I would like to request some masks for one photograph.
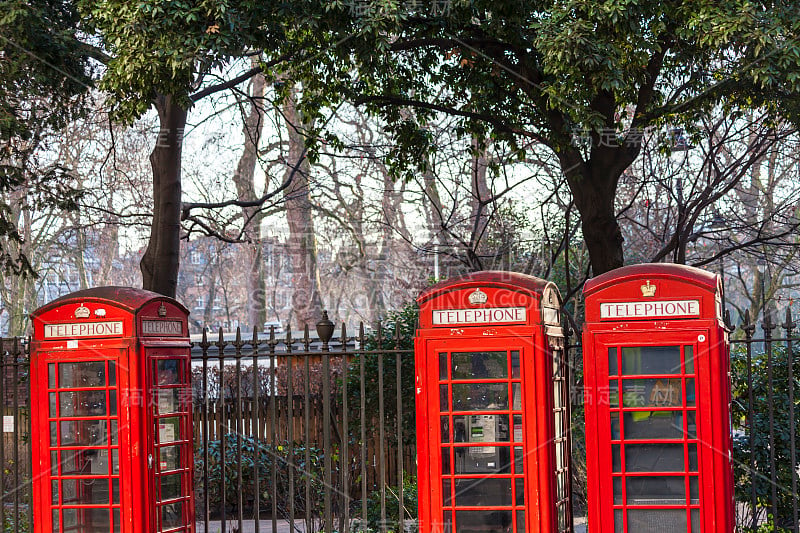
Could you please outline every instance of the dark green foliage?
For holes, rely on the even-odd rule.
[[[584,409],[582,391],[580,387],[573,385],[574,389],[570,391],[571,413],[571,448],[572,454],[571,473],[573,505],[573,512],[575,516],[586,515],[587,501],[586,446]],[[571,382],[577,384],[582,383],[583,379],[582,348],[576,347],[566,352],[573,362],[570,366]]]
[[[27,259],[18,249],[23,237],[17,230],[17,217],[22,203],[28,210],[74,210],[80,193],[72,189],[75,185],[69,170],[56,163],[46,164],[39,161],[38,153],[47,149],[48,139],[68,122],[82,116],[85,112],[88,92],[92,84],[92,64],[90,59],[93,49],[79,40],[81,25],[74,3],[55,0],[0,0],[0,199],[0,237],[4,242],[0,255],[0,269],[18,274],[33,274]],[[25,194],[10,194],[22,188]]]
[[[246,436],[241,436],[241,462],[237,454],[237,434],[227,434],[225,438],[225,509],[228,516],[237,511],[239,498],[238,465],[241,464],[242,475],[241,484],[243,511],[250,514],[254,509],[256,464],[259,470],[259,505],[262,513],[270,513],[275,498],[280,518],[288,516],[289,504],[289,473],[291,465],[295,466],[294,479],[294,499],[296,513],[304,514],[307,507],[316,512],[323,507],[323,470],[324,456],[322,450],[312,446],[308,449],[310,462],[306,464],[306,447],[295,443],[292,456],[289,456],[289,448],[286,442],[273,446]],[[204,466],[204,449],[199,445],[195,450],[195,485],[198,489],[196,496],[198,516],[202,516],[206,490],[213,516],[218,516],[222,500],[222,441],[216,440],[208,443],[208,479],[203,484]],[[311,501],[306,502],[305,484],[308,479],[311,489]],[[272,486],[273,468],[277,474],[277,486]]]
[[[408,522],[417,518],[418,506],[417,478],[406,473],[403,478],[403,488],[404,518],[404,530],[413,533],[418,530],[415,522]],[[384,523],[387,533],[403,533],[400,528],[399,495],[396,487],[386,486],[386,519]],[[367,527],[369,531],[382,531],[381,524],[381,518],[380,491],[374,491],[368,496],[367,517]]]
[[[591,131],[609,129],[622,135],[632,119],[639,128],[662,123],[688,122],[720,102],[743,107],[763,105],[792,115],[800,85],[797,7],[790,3],[717,1],[672,3],[632,0],[541,2],[493,1],[401,2],[332,0],[319,6],[313,2],[301,2],[306,8],[305,23],[319,31],[295,34],[291,45],[326,50],[323,55],[294,69],[303,79],[307,106],[314,107],[342,99],[354,101],[386,119],[387,129],[397,138],[397,159],[425,166],[432,146],[424,125],[440,110],[461,118],[456,131],[474,133],[477,138],[503,139],[520,148],[532,139],[558,152],[574,149],[571,134],[574,126]]]
[[[787,527],[791,522],[792,509],[790,445],[789,387],[788,370],[789,353],[785,346],[772,346],[772,382],[768,379],[768,354],[758,353],[752,355],[752,397],[754,408],[754,419],[748,428],[748,407],[751,396],[747,383],[748,377],[747,358],[744,346],[738,345],[733,351],[731,359],[732,364],[733,397],[732,418],[735,432],[734,445],[734,469],[737,501],[746,502],[751,501],[751,488],[755,482],[759,511],[770,512],[772,485],[771,480],[775,479],[777,483],[778,516],[773,519],[778,527]],[[795,429],[800,427],[800,350],[795,349],[793,355]],[[775,472],[772,471],[770,457],[770,414],[773,410],[775,453]],[[754,438],[755,466],[757,474],[755,478],[749,473],[750,457],[749,433],[752,429]]]
[[[79,18],[73,3],[54,0],[0,0],[0,38],[3,59],[0,63],[0,141],[7,156],[21,151],[18,141],[33,142],[43,127],[58,128],[84,111],[80,106],[92,83],[90,63],[87,51],[90,47],[83,45],[77,37],[80,27]],[[4,172],[12,170],[3,165]],[[4,180],[10,176],[4,173]]]
[[[225,1],[207,0],[190,1],[174,0],[150,0],[139,2],[124,0],[78,0],[82,14],[90,21],[111,56],[100,86],[111,95],[115,117],[125,121],[134,121],[149,109],[156,94],[172,95],[184,110],[192,105],[191,95],[205,85],[206,77],[213,78],[212,84],[220,81],[216,74],[225,69],[233,62],[256,50],[262,50],[265,58],[281,44],[291,45],[286,38],[287,25],[281,15],[290,12],[292,4],[244,0]]]
[[[6,509],[3,514],[2,525],[4,533],[27,533],[30,531],[26,509],[22,508],[19,513],[19,521],[15,523],[13,509]]]
[[[309,116],[338,101],[352,102],[379,119],[393,140],[390,169],[396,177],[410,180],[433,169],[431,153],[441,147],[426,134],[429,125],[447,116],[455,137],[485,140],[518,158],[544,153],[557,161],[573,198],[594,275],[624,266],[625,251],[615,203],[621,176],[639,158],[643,135],[680,126],[691,134],[700,117],[720,108],[729,114],[755,109],[767,110],[771,120],[789,119],[799,123],[800,81],[800,19],[795,2],[744,1],[735,0],[664,2],[648,0],[544,1],[446,0],[442,2],[328,0],[321,7],[308,0],[304,23],[317,31],[296,35],[289,46],[323,51],[315,60],[294,65],[291,74],[303,84],[302,109]],[[576,141],[584,131],[591,144]]]
[[[413,355],[414,339],[418,318],[418,309],[415,303],[410,303],[400,310],[390,313],[385,320],[381,329],[372,332],[365,337],[364,350],[409,350],[413,352],[401,354],[401,384],[403,441],[406,445],[415,443],[414,353]],[[368,434],[377,433],[377,419],[380,401],[379,392],[383,395],[384,407],[384,420],[388,442],[396,443],[397,397],[397,374],[396,355],[389,353],[364,355],[365,411],[368,415],[366,422]],[[352,422],[351,426],[353,435],[358,437],[361,423],[360,406],[361,402],[360,383],[360,357],[355,356],[348,371],[348,399]],[[383,389],[379,388],[379,362],[382,357],[383,367]]]

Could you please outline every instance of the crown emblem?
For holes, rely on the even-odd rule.
[[[488,300],[488,295],[479,289],[479,288],[470,294],[468,298],[469,302],[473,305],[478,305],[486,303]]]
[[[162,303],[161,303],[157,311],[159,317],[165,317],[167,314],[167,310],[164,304]]]
[[[90,311],[86,306],[82,305],[76,309],[74,313],[74,317],[82,319],[87,318],[90,316]]]
[[[651,285],[650,280],[646,280],[646,284],[640,286],[642,293],[643,297],[654,297],[656,290],[656,285]]]

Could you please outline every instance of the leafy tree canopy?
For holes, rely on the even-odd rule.
[[[69,171],[57,164],[39,165],[33,156],[46,137],[83,113],[93,77],[91,49],[78,38],[81,30],[79,17],[72,3],[55,0],[0,0],[0,197],[0,236],[4,239],[0,254],[0,267],[19,273],[30,273],[30,266],[20,248],[22,237],[18,231],[15,218],[19,211],[19,202],[35,208],[75,209],[77,192],[72,189]],[[8,193],[24,185],[28,194],[9,198]]]
[[[417,124],[433,112],[444,111],[463,116],[465,128],[520,144],[523,139],[534,139],[560,152],[574,149],[573,126],[586,127],[596,131],[612,126],[623,138],[629,127],[688,121],[721,101],[738,106],[769,106],[793,119],[800,81],[800,7],[791,2],[722,1],[653,2],[642,0],[531,2],[516,0],[442,0],[435,2],[337,0],[325,3],[325,13],[308,19],[319,31],[297,36],[317,40],[328,47],[301,68],[309,104],[320,104],[320,94],[334,100],[347,98],[398,122],[412,117],[401,108],[413,108]]]
[[[349,100],[382,117],[399,142],[393,161],[398,174],[412,163],[424,168],[433,145],[424,125],[435,112],[461,117],[460,131],[505,142],[522,151],[531,146],[546,146],[557,156],[582,217],[583,230],[595,274],[622,265],[622,236],[615,219],[614,198],[619,177],[638,156],[644,129],[659,126],[691,125],[697,116],[722,103],[731,112],[749,107],[763,107],[796,121],[800,64],[800,16],[795,2],[732,0],[713,1],[586,0],[542,1],[502,0],[437,0],[432,2],[387,0],[331,0],[320,6],[306,0],[306,23],[317,30],[300,36],[304,47],[321,50],[315,60],[292,67],[303,83],[305,102],[310,111],[338,100]],[[591,140],[589,145],[576,141],[576,133],[585,131]]]
[[[79,0],[80,7],[101,39],[110,57],[101,87],[112,95],[117,117],[128,121],[136,119],[152,106],[156,94],[171,95],[184,110],[203,95],[196,93],[201,86],[225,81],[215,77],[234,60],[250,55],[279,49],[277,42],[286,40],[283,26],[274,23],[286,8],[268,2],[248,1],[203,0],[199,1],[164,0],[131,1],[127,0]]]

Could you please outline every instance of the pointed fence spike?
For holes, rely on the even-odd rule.
[[[783,325],[787,332],[787,337],[790,336],[789,332],[794,328],[794,324],[792,320],[791,308],[787,306],[785,313],[785,321]]]
[[[395,322],[395,349],[400,349],[401,340],[402,340],[400,329],[397,322]]]
[[[241,328],[238,326],[237,325],[236,334],[236,343],[239,344],[242,342],[241,332]]]
[[[751,338],[754,332],[756,327],[751,321],[750,308],[744,310],[745,312],[743,318],[743,322],[740,328],[745,332],[747,339]]]
[[[259,342],[258,335],[258,329],[254,324],[253,331],[252,339],[251,343],[254,348],[258,346]]]
[[[343,320],[341,327],[341,338],[342,350],[346,349],[347,342],[346,325]]]
[[[304,326],[304,335],[303,342],[306,353],[307,352],[309,351],[310,343],[310,336],[309,327],[307,323]]]

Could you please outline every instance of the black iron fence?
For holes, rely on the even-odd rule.
[[[362,326],[354,335],[325,322],[294,335],[215,336],[192,343],[197,530],[202,533],[349,531],[411,531],[416,517],[416,472],[414,440],[413,317],[405,317],[367,334]],[[800,337],[788,312],[780,325],[770,317],[758,326],[746,316],[743,324],[732,333],[731,355],[737,531],[800,531],[798,527],[798,493],[797,430],[800,405],[797,392]],[[4,532],[32,532],[28,362],[28,343],[24,338],[0,340],[0,397],[3,420],[3,444],[0,448],[0,512]],[[576,442],[575,502],[584,501],[580,442]],[[570,346],[570,357],[580,377],[580,346]],[[574,437],[580,441],[582,433],[580,409],[577,404]],[[571,396],[579,403],[582,395],[578,385]]]
[[[796,324],[787,308],[782,323],[776,323],[771,314],[767,314],[762,324],[757,325],[746,312],[742,325],[735,331],[731,344],[732,404],[732,421],[734,436],[734,465],[737,505],[737,527],[744,531],[754,531],[761,525],[767,530],[799,532],[800,526],[798,519],[798,489],[797,428],[800,423],[800,399],[797,392],[800,387],[797,372],[800,361]]]
[[[416,476],[414,437],[413,351],[397,322],[368,336],[362,326],[356,336],[348,336],[344,325],[335,336],[331,324],[321,323],[313,336],[307,328],[300,337],[240,338],[226,341],[221,334],[214,343],[204,338],[193,351],[194,422],[196,450],[196,512],[199,531],[273,531],[349,531],[355,528],[404,530],[405,522],[416,517],[416,494],[411,482]]]

